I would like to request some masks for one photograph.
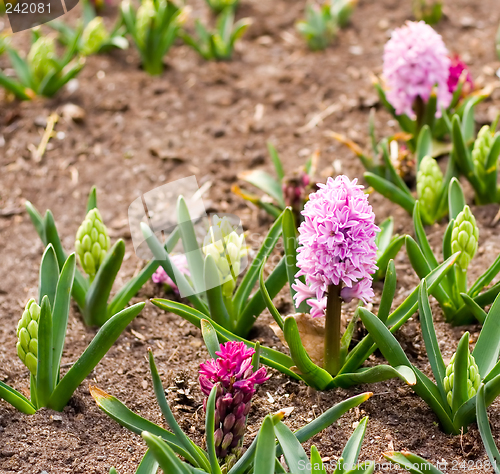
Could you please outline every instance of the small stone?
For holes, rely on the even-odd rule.
[[[390,25],[388,19],[384,19],[386,18],[379,20],[378,25],[379,29],[384,30],[388,29]]]
[[[60,415],[53,415],[52,419],[53,419],[54,422],[62,422],[62,416]]]
[[[462,27],[466,28],[470,28],[475,26],[475,19],[469,16],[465,16],[460,19],[460,23]]]
[[[350,47],[349,48],[349,52],[354,55],[358,56],[363,54],[364,51],[362,46],[358,45],[354,45]]]
[[[145,391],[148,387],[148,382],[145,380],[143,380],[141,384],[142,387]]]
[[[61,110],[61,114],[64,118],[73,120],[75,122],[79,123],[85,121],[85,110],[77,105],[69,103],[62,106]]]

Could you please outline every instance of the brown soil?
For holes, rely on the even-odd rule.
[[[0,329],[0,376],[3,381],[26,393],[30,377],[15,353],[15,328],[25,302],[36,293],[39,263],[43,248],[23,208],[26,198],[42,210],[52,208],[65,248],[72,248],[74,235],[83,217],[87,192],[94,183],[99,189],[99,206],[113,239],[123,237],[127,243],[127,256],[117,283],[124,283],[143,263],[134,254],[126,221],[128,205],[141,194],[161,184],[195,174],[199,183],[212,182],[205,204],[211,210],[238,214],[249,231],[262,237],[271,221],[262,213],[250,208],[229,190],[240,170],[270,167],[265,145],[269,139],[276,145],[289,171],[302,164],[312,150],[321,149],[320,180],[340,171],[352,178],[362,176],[362,167],[349,151],[323,135],[330,128],[366,144],[368,109],[378,102],[370,84],[370,73],[380,73],[382,49],[390,31],[411,17],[410,2],[361,0],[350,27],[342,31],[336,44],[323,53],[310,53],[295,33],[294,22],[303,15],[303,2],[243,0],[238,16],[251,16],[255,21],[238,48],[233,63],[207,63],[184,45],[176,45],[166,59],[168,66],[163,76],[153,79],[140,70],[135,50],[90,57],[73,93],[63,91],[57,98],[20,104],[2,99],[0,163],[0,312],[3,322]],[[148,304],[76,393],[63,414],[41,409],[35,416],[24,416],[2,401],[0,405],[0,472],[5,473],[107,473],[111,465],[123,473],[134,473],[145,448],[141,438],[120,427],[97,408],[88,391],[89,382],[118,397],[133,410],[158,423],[163,422],[153,395],[146,357],[146,347],[152,347],[174,411],[183,428],[200,444],[203,436],[202,396],[197,384],[197,367],[207,356],[199,331],[178,317]],[[325,458],[337,459],[353,429],[353,424],[366,414],[371,418],[360,459],[382,461],[381,451],[407,449],[433,461],[447,460],[449,472],[468,472],[487,458],[475,425],[463,436],[454,437],[443,434],[432,411],[400,380],[320,394],[273,371],[273,378],[260,389],[252,410],[247,441],[253,438],[264,415],[290,405],[296,409],[286,422],[295,429],[344,398],[370,389],[376,395],[312,440]],[[450,49],[463,54],[479,84],[495,81],[494,73],[498,68],[493,39],[500,17],[497,0],[456,0],[447,6],[447,17],[437,27]],[[499,206],[474,208],[480,229],[480,253],[472,262],[471,278],[478,276],[500,251],[498,229],[491,224]],[[41,163],[32,162],[27,146],[39,143],[46,117],[66,103],[79,104],[86,112],[85,122],[79,125],[63,119],[55,126],[60,138],[53,138]],[[71,311],[63,363],[73,363],[95,334],[84,326],[75,308]],[[413,363],[430,372],[416,316],[398,334]],[[442,321],[440,309],[434,305],[438,337],[445,357],[450,358],[463,331],[477,335],[478,327],[452,329]],[[398,233],[412,233],[411,220],[401,209],[375,194],[370,198],[379,220],[393,214]],[[403,251],[397,259],[399,282],[397,303],[418,283]],[[478,109],[477,120],[482,123],[492,119],[500,108],[500,95],[498,91]],[[267,325],[272,319],[266,314],[259,319],[253,336],[272,345],[280,345]],[[301,129],[310,119],[334,103],[340,107],[310,131]],[[381,109],[377,115],[381,134],[397,130],[394,121]],[[489,413],[495,436],[500,434],[500,405],[497,401]],[[162,295],[160,290],[149,282],[134,301]],[[439,249],[445,222],[429,229],[432,244]],[[205,3],[195,0],[194,15],[207,15]],[[14,40],[26,46],[30,33],[18,33]],[[0,58],[0,65],[6,67],[6,58]],[[256,109],[264,109],[260,120]]]

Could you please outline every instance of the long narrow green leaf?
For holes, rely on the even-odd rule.
[[[43,218],[36,208],[33,206],[31,202],[27,201],[25,203],[25,208],[40,238],[45,246],[47,246],[47,241],[46,241],[44,221]]]
[[[393,367],[385,364],[380,364],[373,367],[362,368],[353,373],[344,373],[337,375],[334,379],[335,386],[346,388],[357,385],[375,383],[395,378],[399,378],[408,385],[416,385],[416,378],[413,370],[405,365]]]
[[[381,321],[385,323],[389,315],[396,290],[397,280],[395,265],[393,260],[390,260],[387,267],[384,285],[381,298],[379,307],[378,316]]]
[[[420,131],[417,141],[416,154],[418,166],[422,160],[426,156],[432,156],[432,137],[431,130],[429,125],[424,125]]]
[[[142,459],[135,474],[157,474],[157,472],[159,465],[154,456],[152,452],[148,449]]]
[[[270,196],[275,200],[279,207],[284,208],[285,204],[281,184],[273,177],[268,173],[262,170],[251,170],[251,171],[240,173],[239,177],[261,190]]]
[[[36,91],[36,86],[34,77],[31,72],[28,62],[21,58],[18,52],[14,48],[8,47],[7,50],[11,64],[16,73],[17,76],[23,85]]]
[[[310,459],[312,468],[311,473],[312,474],[323,474],[326,472],[325,471],[322,459],[320,454],[317,449],[314,445],[311,446]]]
[[[480,324],[484,324],[485,319],[486,321],[487,314],[469,295],[465,293],[460,293],[465,305],[470,311]]]
[[[217,359],[218,357],[215,353],[221,349],[216,332],[210,321],[203,319],[201,321],[201,330],[204,341],[208,351],[213,359]]]
[[[387,452],[382,455],[388,460],[400,466],[412,474],[421,474],[425,473],[436,474],[443,474],[441,471],[434,467],[431,463],[424,459],[414,455],[410,458],[410,453],[404,451],[402,452]],[[422,469],[422,470],[418,468],[419,465]]]
[[[256,448],[254,462],[254,467],[253,472],[261,474],[274,474],[275,460],[276,450],[274,426],[270,416],[268,414],[265,418],[259,431]]]
[[[359,405],[369,399],[374,394],[371,392],[366,392],[347,399],[337,404],[309,423],[294,433],[300,443],[304,443],[323,430],[337,421],[340,417],[351,409]]]
[[[73,284],[76,266],[76,258],[75,254],[71,254],[68,258],[61,271],[57,285],[54,307],[52,315],[53,325],[53,329],[52,341],[53,345],[52,360],[52,377],[55,384],[59,377],[59,373],[60,363],[63,351],[66,334],[70,303],[72,286]]]
[[[53,389],[52,368],[52,314],[49,299],[46,294],[41,301],[41,308],[38,326],[38,352],[37,361],[36,388],[38,408],[47,406],[50,397]]]
[[[467,294],[473,298],[478,295],[481,290],[485,287],[491,283],[491,282],[496,276],[500,271],[500,254],[487,270],[480,276],[469,290]]]
[[[476,407],[476,412],[477,422],[483,444],[487,453],[489,459],[494,469],[496,474],[500,474],[500,453],[495,443],[488,418],[485,397],[485,386],[482,384],[477,394]]]
[[[102,326],[85,351],[65,375],[56,387],[49,401],[48,406],[57,411],[61,411],[69,400],[76,389],[100,361],[123,331],[134,318],[141,312],[146,303],[142,302],[125,309],[115,315],[111,318]]]
[[[424,278],[419,288],[419,312],[422,331],[422,335],[431,367],[438,387],[440,391],[442,398],[446,399],[446,393],[443,382],[446,375],[446,369],[439,346],[433,322],[432,314],[428,299],[427,284]]]
[[[90,386],[90,393],[101,410],[122,426],[139,435],[145,430],[160,437],[178,454],[194,465],[195,461],[187,451],[183,447],[179,440],[170,432],[136,414],[126,407],[122,402],[98,388],[94,386]]]
[[[455,414],[459,408],[469,399],[468,392],[468,387],[467,383],[468,379],[469,353],[469,334],[467,331],[460,340],[455,354],[454,367],[453,389],[452,406],[452,410]]]
[[[365,172],[364,177],[368,184],[385,197],[393,202],[398,204],[411,215],[412,215],[415,200],[411,194],[403,191],[392,183],[370,172]]]
[[[194,227],[187,204],[183,196],[179,196],[177,203],[177,213],[178,227],[181,235],[181,239],[195,289],[197,293],[202,293],[204,289],[203,270],[204,263],[201,249],[196,238]]]
[[[50,243],[44,251],[40,268],[39,283],[39,304],[41,304],[42,299],[47,296],[51,307],[53,307],[54,303],[58,279],[59,277],[59,267],[53,246]]]
[[[259,276],[259,270],[264,259],[268,257],[274,248],[278,239],[282,232],[282,224],[283,212],[274,223],[269,231],[254,259],[245,274],[233,297],[233,306],[236,310],[237,314],[241,314],[243,307],[247,300]]]
[[[290,316],[284,320],[284,337],[289,347],[292,359],[299,370],[301,377],[309,385],[319,390],[325,390],[332,382],[332,377],[327,371],[313,363],[302,344],[296,321],[292,316]]]
[[[153,454],[163,472],[170,474],[190,474],[190,471],[176,455],[172,448],[164,441],[160,438],[146,431],[141,434],[149,449]]]
[[[343,464],[348,469],[352,469],[356,465],[365,435],[368,419],[368,417],[364,417],[359,423],[354,432],[351,436],[346,444],[341,456],[344,460]]]
[[[214,259],[209,253],[205,258],[203,272],[207,299],[209,307],[211,319],[229,329],[233,329],[234,325],[228,312],[223,298],[221,282],[218,269]]]
[[[448,197],[449,207],[449,216],[450,220],[455,219],[465,206],[466,203],[462,188],[457,178],[453,177],[450,182],[448,190],[449,198]]]
[[[311,469],[307,469],[307,467],[310,463],[306,453],[303,447],[289,428],[281,422],[278,422],[274,428],[275,434],[281,447],[288,467],[291,472],[298,472],[311,473]]]
[[[96,186],[93,186],[90,191],[88,196],[86,212],[88,214],[89,211],[95,208],[97,208],[97,191]]]
[[[0,380],[0,397],[6,401],[17,409],[23,413],[30,415],[36,413],[36,407],[23,395]]]
[[[125,246],[124,241],[120,239],[115,243],[106,256],[87,292],[85,300],[85,307],[83,313],[85,324],[89,326],[102,326],[108,319],[108,315],[107,308],[109,296],[114,282],[122,264],[125,253]]]
[[[274,305],[268,292],[263,278],[263,272],[266,260],[264,260],[261,267],[259,283],[260,283],[260,289],[267,307],[273,318],[283,332],[284,327],[284,323],[283,319],[281,315]]]
[[[385,251],[378,257],[376,262],[378,269],[374,275],[373,274],[374,281],[381,280],[385,276],[385,272],[388,264],[390,260],[394,259],[404,244],[405,240],[405,235],[394,237]]]
[[[284,172],[282,164],[277,151],[273,144],[269,141],[267,144],[268,151],[270,155],[272,161],[275,168],[276,173],[280,182],[282,181],[285,176],[285,172]]]
[[[477,364],[482,380],[486,377],[498,361],[500,353],[500,296],[497,296],[489,311],[472,354]]]
[[[155,364],[153,353],[150,348],[148,352],[149,358],[149,363],[152,376],[154,392],[159,406],[165,419],[165,420],[177,439],[187,452],[188,451],[196,461],[195,466],[202,468],[207,471],[211,468],[206,454],[192,442],[182,430],[175,419],[165,396],[165,392]]]
[[[217,385],[214,385],[212,388],[206,404],[205,427],[205,431],[207,450],[208,458],[210,465],[210,474],[222,474],[217,457],[215,449],[214,435],[215,429],[215,407],[217,391]]]
[[[415,233],[416,240],[432,271],[438,266],[438,262],[431,248],[426,235],[425,231],[423,227],[421,218],[420,213],[420,206],[418,200],[415,204],[413,214],[413,221]]]

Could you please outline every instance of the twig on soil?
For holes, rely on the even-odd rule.
[[[31,152],[33,161],[40,162],[46,150],[49,140],[55,135],[54,131],[54,127],[60,117],[56,113],[52,113],[48,118],[46,128],[38,148],[36,148],[32,143],[28,147],[29,151]]]
[[[326,109],[312,117],[310,121],[305,125],[297,130],[297,133],[301,134],[309,131],[316,127],[320,123],[326,118],[331,115],[341,110],[343,106],[339,103],[334,103],[327,107]]]

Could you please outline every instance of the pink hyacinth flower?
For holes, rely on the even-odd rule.
[[[383,74],[387,87],[386,96],[398,115],[406,114],[414,119],[413,107],[415,100],[420,97],[426,104],[435,86],[437,89],[437,117],[441,117],[441,108],[447,108],[450,104],[452,97],[448,87],[448,78],[451,61],[448,55],[448,51],[440,35],[424,22],[408,22],[404,26],[393,31],[391,38],[385,45],[383,60]]]
[[[162,266],[159,266],[155,273],[151,276],[154,283],[159,284],[163,284],[171,288],[174,292],[178,293],[178,288],[174,281],[170,278]],[[190,276],[187,259],[184,254],[176,254],[169,256],[172,263],[182,274]]]
[[[470,93],[473,89],[474,85],[470,71],[468,67],[465,62],[461,59],[459,55],[455,55],[451,57],[451,62],[449,70],[449,75],[447,83],[449,92],[453,94],[457,88],[460,79],[464,74],[465,78],[465,82],[463,87],[463,91],[466,94]]]

